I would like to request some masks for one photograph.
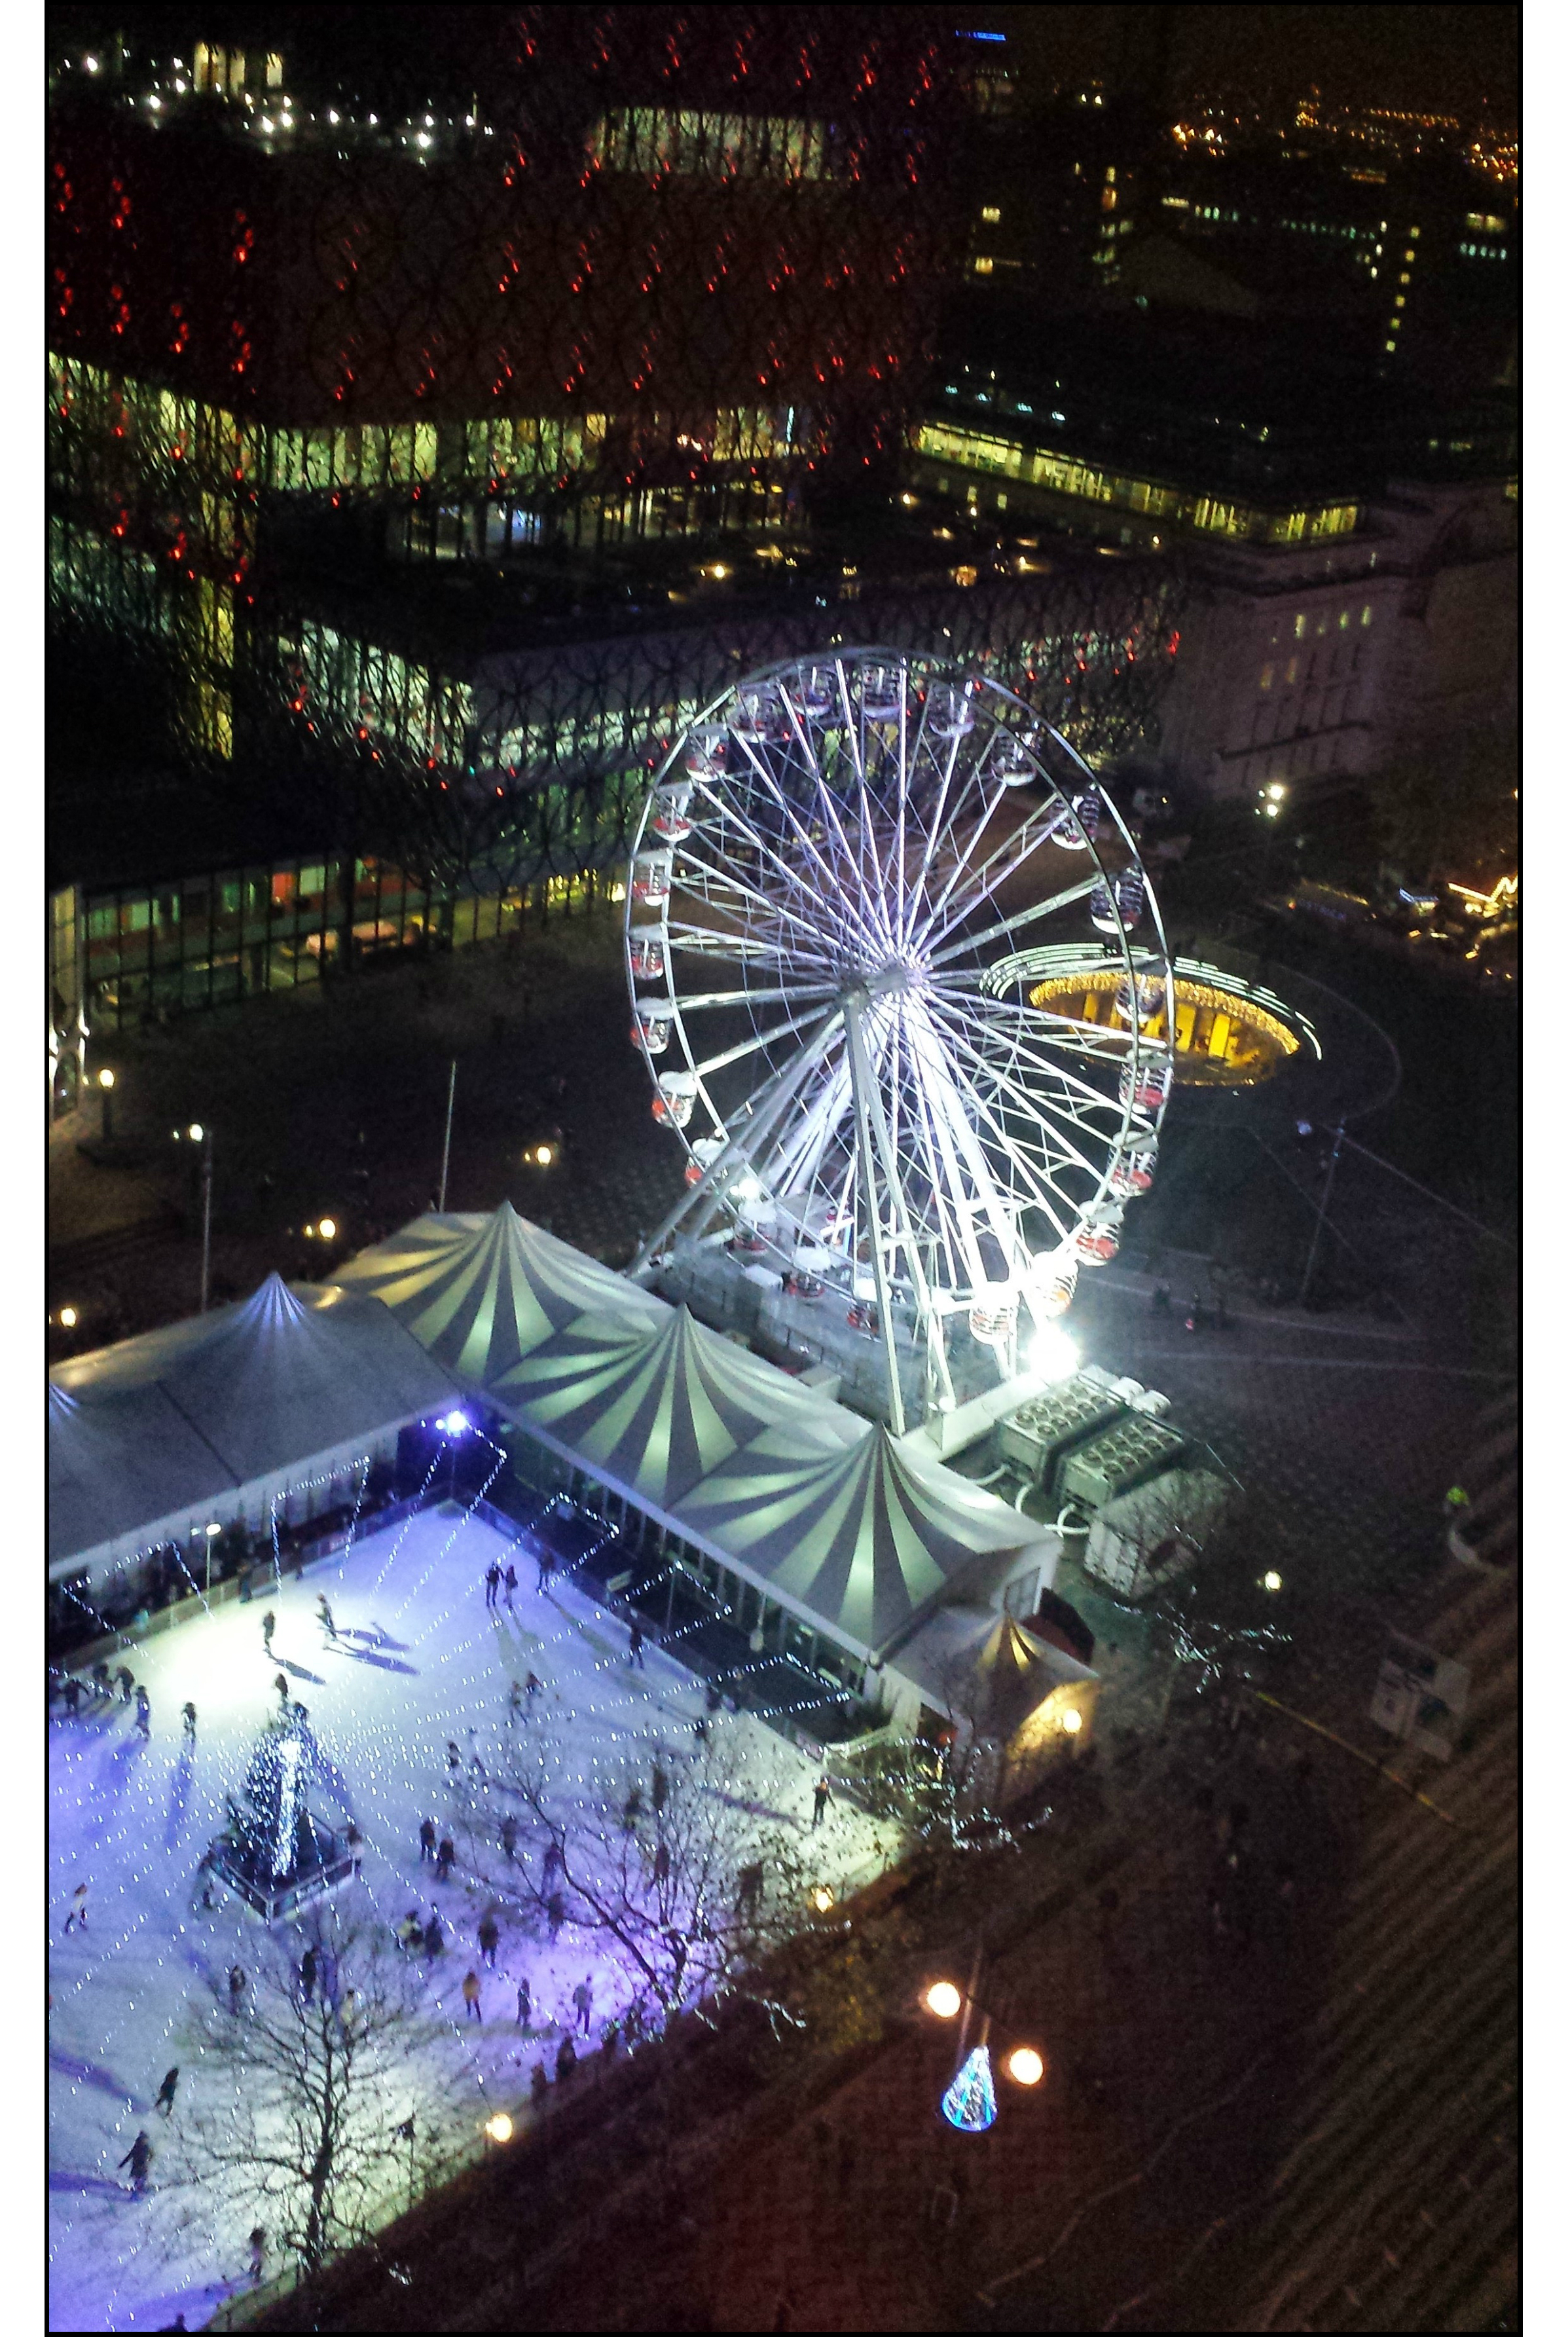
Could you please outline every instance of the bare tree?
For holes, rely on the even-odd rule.
[[[182,2114],[166,2189],[183,2222],[193,2190],[202,2194],[213,2222],[230,2215],[265,2228],[270,2244],[312,2275],[333,2253],[361,2239],[397,2205],[416,2148],[428,2159],[452,2139],[456,2123],[456,2091],[449,2034],[425,1995],[416,1969],[377,1925],[339,1921],[334,1909],[318,1907],[291,1931],[260,1931],[237,2009],[225,1974],[211,1974],[208,1997],[193,2004],[180,2045],[201,2072]]]

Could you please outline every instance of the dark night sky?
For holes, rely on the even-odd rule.
[[[1035,83],[1084,74],[1115,79],[1128,53],[1135,59],[1154,44],[1154,19],[1172,17],[1172,85],[1180,93],[1196,83],[1268,82],[1292,93],[1316,81],[1326,96],[1395,106],[1471,111],[1483,95],[1501,114],[1516,115],[1519,86],[1519,11],[1508,5],[1364,5],[1012,6],[961,8],[959,20],[1006,32],[1016,69]]]

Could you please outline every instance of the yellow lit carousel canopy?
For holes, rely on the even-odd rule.
[[[1174,1077],[1180,1085],[1232,1087],[1262,1083],[1305,1042],[1320,1057],[1321,1051],[1310,1025],[1269,992],[1252,988],[1216,968],[1193,961],[1177,960],[1172,973],[1174,1005]],[[1133,1002],[1118,963],[1080,962],[1051,972],[1028,990],[1030,1005],[1110,1032],[1128,1032]],[[1156,1012],[1143,1016],[1141,1026],[1145,1038],[1162,1041],[1167,1036],[1162,984]]]

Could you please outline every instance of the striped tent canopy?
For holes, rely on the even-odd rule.
[[[707,1543],[726,1550],[747,1570],[875,1661],[902,1637],[918,1616],[983,1552],[1018,1549],[1039,1540],[1039,1529],[953,1472],[913,1460],[882,1426],[845,1450],[811,1452],[786,1424],[759,1439],[720,1466],[677,1505],[677,1519]]]
[[[362,1252],[339,1271],[341,1285],[378,1297],[439,1362],[472,1384],[487,1387],[585,1312],[615,1318],[643,1336],[667,1324],[670,1310],[665,1303],[526,1219],[505,1201],[491,1215],[426,1214],[385,1242]]]
[[[786,1375],[702,1325],[683,1307],[663,1310],[666,1325],[652,1333],[613,1318],[582,1316],[523,1358],[488,1389],[492,1399],[546,1442],[637,1502],[667,1512],[697,1482],[784,1418],[806,1450],[842,1452],[845,1437],[864,1434],[863,1424],[794,1384]]]

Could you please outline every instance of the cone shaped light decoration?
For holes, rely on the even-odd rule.
[[[998,2112],[989,2048],[981,2044],[968,2054],[940,2101],[941,2113],[950,2125],[961,2131],[972,2133],[985,2132],[994,2122]]]

